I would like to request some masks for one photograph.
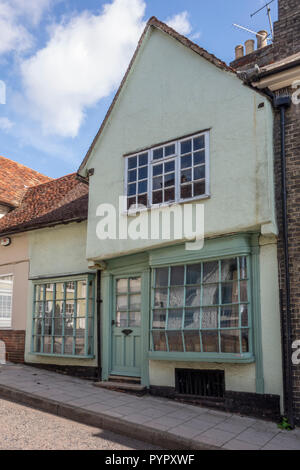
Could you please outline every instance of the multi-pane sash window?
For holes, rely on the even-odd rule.
[[[168,204],[183,201],[208,195],[208,131],[189,137],[146,150],[140,153],[126,157],[126,183],[127,209],[134,210],[141,206],[149,207],[152,205]]]
[[[32,353],[49,354],[73,356],[93,356],[94,312],[95,295],[94,276],[88,276],[72,281],[57,281],[50,283],[41,283],[35,284],[34,291],[33,321],[32,332]]]
[[[0,276],[0,328],[7,328],[11,327],[12,317],[12,304],[13,282],[13,275],[6,275],[4,276]]]
[[[241,354],[250,352],[249,318],[250,308],[248,258],[245,256],[185,265],[157,268],[153,270],[152,321],[152,350],[168,352],[210,353],[228,353]]]

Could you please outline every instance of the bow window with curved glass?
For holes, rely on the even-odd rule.
[[[173,266],[155,268],[153,272],[152,291],[151,340],[151,348],[153,352],[174,353],[184,353],[212,355],[242,355],[251,352],[250,317],[251,304],[250,299],[249,260],[245,255],[226,259]]]
[[[34,296],[32,334],[32,353],[49,355],[87,357],[93,357],[94,329],[94,319],[95,287],[94,276],[90,275],[83,277],[70,280],[66,279],[56,280],[49,280],[46,282],[37,282],[34,286]]]

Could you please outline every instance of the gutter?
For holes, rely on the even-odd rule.
[[[286,110],[291,104],[291,98],[287,95],[283,95],[281,96],[274,96],[273,104],[275,109],[280,111],[281,147],[281,185],[282,207],[283,240],[284,252],[285,286],[286,312],[285,316],[281,306],[281,313],[283,333],[283,377],[284,383],[285,409],[289,423],[293,429],[295,425],[294,421],[293,398],[293,386],[292,363],[291,357],[292,345],[292,333],[290,299],[290,285],[289,262],[288,235],[287,204],[286,170],[286,148],[285,135],[286,131],[285,116]]]
[[[279,68],[274,68],[269,70],[263,71],[262,70],[259,74],[253,81],[256,82],[263,78],[288,70],[300,65],[300,59],[297,60],[284,65],[277,67]]]

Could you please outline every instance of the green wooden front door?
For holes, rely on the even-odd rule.
[[[112,330],[112,353],[111,374],[140,377],[141,373],[141,276],[115,278],[114,283],[114,305],[111,332]]]

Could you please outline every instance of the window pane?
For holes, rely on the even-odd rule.
[[[84,342],[84,338],[76,338],[75,341],[75,354],[80,355],[84,355],[85,353]]]
[[[205,178],[205,167],[206,166],[202,165],[194,168],[194,180],[202,179]]]
[[[240,278],[242,279],[246,279],[247,277],[247,258],[245,257],[241,257],[239,258],[240,272]]]
[[[82,317],[76,319],[76,321],[75,328],[76,326],[75,332],[76,338],[84,338],[85,334],[86,326],[86,318],[80,318]]]
[[[62,335],[62,328],[63,322],[62,317],[58,317],[60,318],[54,318],[54,335]]]
[[[172,287],[171,289],[170,287],[170,292],[169,305],[172,307],[178,307],[183,306],[184,294],[184,288],[182,287]]]
[[[138,192],[139,194],[146,193],[147,191],[147,180],[143,181],[138,183]]]
[[[221,281],[237,280],[237,260],[235,257],[234,259],[222,260],[221,263]]]
[[[65,337],[64,348],[64,354],[68,355],[72,355],[73,353],[73,338],[71,337],[67,337],[66,339]]]
[[[163,158],[163,147],[162,147],[158,149],[155,149],[153,152],[153,157],[154,159],[158,159]]]
[[[192,185],[188,185],[181,186],[181,198],[184,199],[191,198],[192,196]]]
[[[153,204],[157,204],[161,203],[163,199],[163,195],[162,191],[156,191],[154,192],[153,193],[152,200]]]
[[[143,194],[145,195],[139,195],[138,198],[138,205],[141,206],[141,205],[147,207],[148,202],[148,198],[147,194]]]
[[[174,154],[175,152],[175,144],[172,144],[165,147],[165,155],[166,157]]]
[[[175,173],[171,173],[166,175],[165,175],[164,179],[164,183],[166,187],[170,186],[174,186],[175,184]]]
[[[238,283],[236,282],[232,282],[230,283],[222,283],[222,304],[224,304],[238,302]]]
[[[205,151],[199,151],[194,153],[194,165],[204,164],[205,162]]]
[[[195,265],[191,265],[187,266],[187,278],[186,283],[189,284],[200,284],[201,280],[201,264],[197,264]]]
[[[62,354],[62,337],[54,337],[53,350],[54,354]]]
[[[175,169],[175,162],[173,159],[172,161],[166,162],[164,165],[164,169],[165,173],[173,172]]]
[[[203,149],[205,146],[205,138],[204,134],[193,139],[193,149],[196,150]]]
[[[206,331],[201,333],[202,339],[203,352],[219,352],[218,336],[217,332],[210,331]]]
[[[182,352],[183,350],[182,334],[181,331],[168,331],[167,334],[168,339],[169,351],[175,351]]]
[[[174,201],[175,199],[175,189],[173,188],[169,188],[164,191],[164,201],[166,202],[170,201]]]
[[[243,327],[248,326],[248,306],[246,305],[242,305],[240,306],[241,312],[241,326]]]
[[[131,170],[133,171],[129,171],[128,176],[128,181],[129,183],[134,182],[135,182],[137,178],[137,174],[136,170]]]
[[[44,345],[43,352],[46,353],[51,353],[51,346],[52,340],[51,336],[44,336]]]
[[[187,287],[186,290],[186,306],[200,306],[200,287]]]
[[[168,274],[169,268],[159,268],[157,269],[156,270],[156,286],[159,287],[168,286]]]
[[[242,352],[244,353],[249,352],[249,331],[243,329],[242,332]]]
[[[185,315],[184,328],[195,329],[199,329],[200,325],[200,309],[190,308],[186,308],[185,311]]]
[[[153,190],[160,189],[163,187],[162,176],[157,177],[153,178]]]
[[[130,278],[129,282],[130,292],[140,292],[141,290],[141,278],[139,277],[135,278]],[[126,281],[127,283],[127,280]]]
[[[225,330],[221,331],[221,350],[222,352],[231,353],[240,353],[240,344],[239,337],[240,333],[239,330]]]
[[[127,295],[118,295],[117,298],[117,310],[124,311],[128,309],[128,299]]]
[[[137,157],[131,157],[129,158],[128,159],[128,168],[131,169],[136,168],[137,166]]]
[[[184,266],[174,266],[176,267],[171,267],[171,279],[170,284],[173,285],[183,285],[184,283]]]
[[[239,325],[239,306],[237,305],[233,305],[235,306],[222,307],[221,311],[220,326],[221,328],[228,327],[238,327]]]
[[[86,301],[84,300],[78,300],[77,303],[77,316],[85,316],[86,312]]]
[[[166,289],[155,289],[155,293],[154,304],[155,307],[164,308],[168,307],[167,306],[167,302],[168,290]]]
[[[127,311],[117,311],[116,316],[116,327],[127,327],[128,325],[128,318]]]
[[[69,317],[65,319],[65,321],[64,332],[65,336],[73,336],[74,330],[74,318]]]
[[[129,184],[128,187],[128,196],[131,196],[136,194],[136,183],[132,183],[134,184]]]
[[[202,324],[201,328],[213,329],[218,328],[218,309],[217,307],[213,308],[207,308],[207,307],[202,309]]]
[[[206,194],[205,193],[205,182],[198,182],[193,184],[194,192],[194,196],[198,196]]]
[[[143,179],[147,178],[148,174],[148,167],[143,167],[139,169],[138,176],[140,180]]]
[[[241,281],[240,284],[240,301],[243,302],[247,302],[248,298],[247,291],[247,281]]]
[[[51,335],[52,333],[52,319],[45,319],[44,322],[44,334],[47,335]],[[38,334],[42,334],[42,320],[38,320],[40,319],[36,320],[37,324],[36,323],[37,329],[36,333]]]
[[[153,339],[153,343],[154,351],[167,351],[166,338],[165,333],[160,331],[153,331],[152,334]]]
[[[139,157],[139,166],[142,166],[147,165],[148,161],[148,153],[143,153],[145,154],[140,154]]]
[[[43,300],[44,296],[43,297],[44,290],[44,286],[42,285],[37,285],[36,288],[36,300],[39,301]]]
[[[177,310],[173,309],[175,310],[169,310],[168,315],[168,324],[167,328],[170,329],[181,329],[182,325],[182,320],[183,312],[181,309]]]
[[[117,292],[119,293],[123,293],[127,292],[128,288],[128,282],[127,278],[125,279],[118,279],[117,282]]]
[[[203,282],[206,283],[214,282],[218,282],[219,278],[219,263],[216,261],[212,262],[207,262],[203,263]]]
[[[187,154],[189,155],[186,155],[182,157],[181,158],[181,169],[188,168],[192,166],[192,158],[191,154]]]
[[[187,140],[182,142],[181,143],[181,154],[185,154],[186,153],[191,152],[192,148],[192,142],[191,140]]]
[[[153,313],[153,322],[152,327],[156,329],[160,329],[165,328],[166,318],[166,311],[164,310],[154,310]]]
[[[182,170],[181,173],[181,183],[186,183],[191,181],[192,179],[192,170],[190,169],[185,169],[187,170]]]
[[[130,312],[129,315],[129,321],[128,326],[131,327],[140,327],[141,325],[141,313],[139,312]]]
[[[134,208],[136,204],[136,198],[134,197],[132,198],[128,198],[127,207],[128,211],[130,208]]]
[[[56,298],[57,300],[65,298],[64,297],[64,284],[62,283],[56,283]]]
[[[202,304],[207,306],[211,305],[215,305],[219,303],[219,288],[218,284],[211,284],[207,285],[203,285],[203,295]]]
[[[186,352],[199,352],[201,351],[200,344],[200,338],[199,331],[185,331],[184,334],[185,348]]]
[[[161,164],[153,166],[153,176],[155,176],[162,175],[163,173],[163,166],[164,165]]]
[[[137,295],[130,295],[129,298],[129,307],[131,311],[140,311],[141,309],[141,295],[139,294],[135,294]]]

